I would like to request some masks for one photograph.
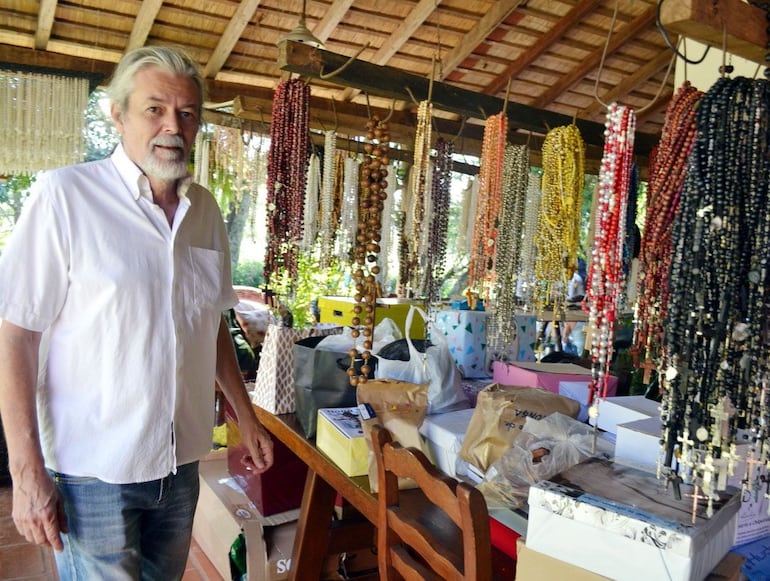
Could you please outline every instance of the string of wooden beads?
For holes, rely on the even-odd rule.
[[[364,337],[360,357],[362,361],[360,370],[356,370],[355,363],[359,356],[356,344],[349,352],[351,362],[348,372],[351,386],[366,382],[372,369],[370,364],[374,335],[376,304],[382,293],[376,276],[381,272],[378,263],[381,239],[382,217],[388,184],[389,145],[390,137],[388,124],[375,115],[368,120],[366,126],[365,156],[361,166],[360,179],[358,223],[355,245],[353,251],[354,267],[353,278],[355,286],[355,300],[352,336],[356,342],[362,333]]]

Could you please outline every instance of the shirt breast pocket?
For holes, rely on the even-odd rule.
[[[195,247],[190,247],[190,259],[193,277],[193,299],[196,307],[209,308],[218,308],[221,299],[224,253],[219,251]]]

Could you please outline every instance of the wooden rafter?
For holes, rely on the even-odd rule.
[[[499,0],[460,41],[442,60],[441,74],[438,79],[444,81],[450,73],[460,66],[463,61],[472,54],[475,49],[525,0]]]
[[[403,22],[389,38],[381,46],[377,51],[371,60],[374,64],[381,65],[385,65],[409,39],[412,34],[423,24],[436,8],[436,7],[442,0],[420,0],[419,2]],[[351,88],[347,88],[340,97],[341,100],[350,100],[359,93]]]
[[[504,88],[511,77],[517,76],[530,65],[558,40],[577,22],[594,9],[602,0],[583,0],[574,7],[567,15],[559,20],[548,32],[544,34],[521,55],[516,59],[511,61],[504,71],[491,83],[483,90],[485,94],[494,95],[498,93]]]
[[[677,56],[669,50],[663,50],[655,58],[641,67],[632,75],[609,91],[600,96],[603,103],[610,103],[629,93],[636,87],[642,83],[651,79],[662,70],[668,68],[672,60]],[[584,109],[577,114],[580,116],[591,117],[602,109],[605,106],[597,101],[590,106]]]
[[[144,46],[151,30],[158,13],[163,3],[163,0],[144,0],[142,1],[130,35],[129,40],[126,46],[126,52]]]
[[[35,48],[38,50],[46,50],[51,34],[53,26],[57,4],[57,0],[42,0],[39,7],[37,28],[35,35]]]
[[[563,77],[543,94],[532,103],[533,107],[544,108],[551,104],[556,98],[585,77],[599,65],[605,46],[600,46],[568,74]],[[616,33],[613,33],[607,48],[607,57],[611,54],[645,27],[650,25],[655,19],[655,8],[651,7]]]
[[[331,34],[341,22],[354,0],[334,0],[332,6],[328,9],[320,22],[316,25],[312,31],[315,37],[325,43]]]
[[[208,61],[204,69],[204,76],[207,78],[213,78],[221,70],[246,27],[254,15],[260,3],[260,0],[242,0],[238,6],[232,18],[231,18],[216,47]]]

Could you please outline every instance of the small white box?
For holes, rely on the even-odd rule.
[[[705,518],[705,502],[700,502],[694,526],[691,521],[693,500],[687,496],[692,487],[684,486],[682,500],[676,500],[671,492],[664,491],[665,484],[653,474],[597,458],[591,458],[546,481],[541,481],[530,487],[529,502],[529,518],[526,541],[526,547],[618,581],[648,581],[652,579],[666,579],[672,581],[702,581],[731,549],[735,535],[740,500],[738,491],[732,488],[720,494],[712,518]]]
[[[580,410],[577,417],[578,421],[584,422],[588,420],[588,407],[589,389],[590,381],[586,380],[584,381],[560,381],[558,388],[559,395],[565,396],[577,401],[580,405]]]
[[[649,417],[617,425],[615,447],[615,455],[616,459],[626,464],[630,464],[641,469],[652,472],[656,472],[661,449],[662,425],[660,417]]]
[[[652,417],[659,417],[659,410],[660,404],[643,396],[620,396],[606,398],[598,402],[598,428],[616,435],[617,425]],[[591,425],[596,425],[596,421],[593,417],[590,421]]]
[[[448,475],[455,477],[457,456],[462,446],[463,440],[474,411],[472,408],[451,412],[429,415],[425,417],[419,429],[420,433],[426,438],[437,467]]]

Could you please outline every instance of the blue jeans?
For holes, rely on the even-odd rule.
[[[177,468],[177,475],[172,474],[162,479],[143,483],[119,485],[105,483],[95,478],[75,477],[53,472],[52,476],[63,497],[69,532],[62,535],[64,550],[55,554],[60,581],[126,580],[165,581],[181,579],[185,569],[191,540],[192,525],[199,492],[198,463],[194,462]]]

